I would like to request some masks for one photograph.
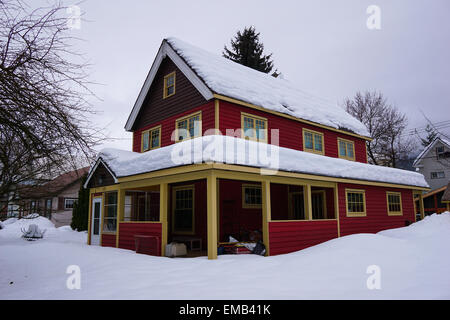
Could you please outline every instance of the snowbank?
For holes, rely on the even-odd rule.
[[[27,219],[20,219],[14,218],[6,220],[7,224],[4,224],[4,228],[0,234],[0,237],[4,236],[15,235],[22,236],[22,229],[28,230],[30,225],[35,224],[42,230],[50,230],[55,229],[54,224],[48,219],[39,215],[37,218]]]
[[[45,241],[48,239],[58,239],[66,237],[63,241],[75,241],[77,242],[81,239],[86,239],[86,232],[77,232],[72,230],[70,226],[64,226],[57,228],[55,226],[50,220],[46,218],[41,216],[37,216],[37,218],[26,219],[22,218],[23,219],[12,218],[8,219],[3,222],[3,229],[0,230],[0,238],[3,241],[14,239],[21,239],[22,235],[22,229],[27,230],[31,224],[36,224],[41,231],[47,230],[46,231],[43,239],[39,239],[39,241]]]
[[[240,165],[316,175],[350,179],[390,183],[423,187],[429,187],[423,175],[416,172],[380,166],[373,165],[315,154],[242,139],[229,136],[215,135],[201,137],[160,148],[144,153],[138,153],[110,148],[102,150],[98,155],[114,173],[118,177],[126,176],[159,170],[182,165],[205,162],[213,162]]]
[[[0,242],[0,299],[248,299],[450,299],[450,257],[447,252],[450,241],[450,212],[439,215],[434,215],[407,227],[384,231],[377,234],[357,234],[340,238],[294,253],[271,257],[261,257],[257,255],[224,255],[212,261],[204,257],[175,259],[142,255],[129,250],[91,246],[85,244],[86,238],[80,238],[76,241],[68,241],[73,234],[81,234],[73,231],[59,231],[54,233],[55,237],[33,242],[28,242],[16,238]],[[66,272],[68,265],[78,265],[81,271],[81,290],[69,290],[65,285],[69,276]],[[371,265],[380,269],[380,289],[371,290],[367,286]]]
[[[422,220],[407,227],[392,229],[380,232],[378,234],[390,237],[404,239],[427,238],[431,238],[435,236],[435,234],[443,234],[450,231],[450,213],[449,211],[439,214],[434,214],[426,217]]]

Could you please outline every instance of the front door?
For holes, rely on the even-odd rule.
[[[100,230],[102,214],[102,198],[98,197],[93,199],[92,208],[92,217],[91,238],[91,245],[100,245]]]

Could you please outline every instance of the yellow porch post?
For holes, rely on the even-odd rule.
[[[263,204],[262,213],[263,238],[263,242],[266,248],[266,252],[265,255],[268,256],[270,255],[269,232],[269,223],[271,220],[271,208],[270,185],[270,181],[266,180],[261,183],[262,189],[261,188],[262,194],[262,206]]]
[[[308,183],[305,187],[305,199],[306,207],[305,205],[307,220],[312,220],[312,206],[311,189],[311,185],[309,184]]]
[[[160,220],[162,228],[161,243],[161,255],[165,257],[165,248],[167,243],[168,237],[168,184],[166,183],[161,183],[160,186]]]
[[[125,196],[125,191],[124,189],[120,189],[116,192],[118,192],[117,205],[117,213],[116,232],[116,248],[120,247],[119,246],[119,235],[120,221],[122,221],[124,216]]]
[[[218,241],[217,228],[217,176],[212,172],[207,178],[207,235],[208,259],[217,259],[217,245]]]
[[[340,225],[339,206],[339,196],[338,192],[339,188],[338,183],[336,183],[334,189],[334,199],[335,213],[335,217],[337,221],[337,227],[338,237],[340,237]]]

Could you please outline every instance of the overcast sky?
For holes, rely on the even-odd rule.
[[[272,52],[276,68],[283,73],[285,78],[304,90],[340,103],[347,97],[352,96],[359,90],[379,90],[387,97],[388,101],[407,114],[411,128],[422,128],[426,125],[421,110],[435,123],[448,120],[449,125],[443,131],[450,136],[450,18],[450,0],[365,1],[361,0],[297,1],[198,1],[144,1],[130,0],[126,1],[88,0],[79,4],[86,21],[81,21],[81,28],[72,30],[73,34],[86,41],[79,46],[92,63],[91,80],[104,84],[93,89],[104,101],[95,101],[94,106],[101,114],[92,120],[99,126],[104,126],[111,137],[120,138],[102,145],[131,150],[131,134],[125,132],[124,125],[131,110],[163,38],[174,36],[212,52],[221,54],[224,44],[228,44],[237,31],[251,25],[255,26],[268,53]],[[377,5],[381,10],[381,30],[368,30],[366,23],[369,16],[366,12],[368,5]],[[77,1],[69,1],[65,4],[73,4]]]

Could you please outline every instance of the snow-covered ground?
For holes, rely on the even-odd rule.
[[[76,232],[67,227],[56,228],[45,218],[29,220],[8,219],[0,232],[0,299],[317,299],[450,299],[450,212],[431,216],[408,227],[384,231],[377,234],[358,234],[337,239],[294,253],[271,257],[262,257],[254,255],[235,255],[219,256],[219,260],[211,261],[203,258],[183,258],[175,259],[140,255],[128,250],[86,246],[86,232]],[[44,239],[32,242],[21,239],[21,228],[26,227],[31,223],[36,223],[43,229],[47,229]],[[69,290],[65,284],[70,275],[66,273],[68,265],[79,265],[81,272],[81,289]],[[367,279],[375,275],[367,272],[368,266],[377,265],[381,289],[367,289]]]

